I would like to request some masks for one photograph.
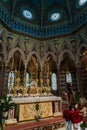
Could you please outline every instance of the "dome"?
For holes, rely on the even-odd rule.
[[[22,33],[26,35],[33,36],[33,37],[45,39],[45,38],[56,37],[63,35],[67,35],[70,34],[78,29],[87,23],[87,0],[47,0],[1,0],[0,3],[0,18],[3,23],[10,29],[14,31],[16,31]]]

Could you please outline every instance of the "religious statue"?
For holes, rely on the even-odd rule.
[[[29,91],[29,95],[33,95],[33,96],[37,94],[38,94],[38,85],[36,81],[34,80],[30,83],[29,87],[30,85]]]
[[[72,84],[67,84],[68,94],[68,101],[70,106],[75,106],[75,92],[74,92]]]
[[[49,95],[51,95],[51,86],[49,84],[50,81],[47,77],[47,82],[46,93]]]
[[[16,79],[16,86],[19,87],[20,87],[20,79],[19,75]]]
[[[42,95],[42,91],[43,85],[43,79],[41,77],[40,82],[40,87],[38,88],[38,92],[41,96]]]

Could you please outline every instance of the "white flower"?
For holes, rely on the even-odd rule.
[[[83,107],[81,111],[82,112],[84,117],[86,117],[87,115],[87,108],[85,107]]]
[[[5,102],[2,98],[1,101],[1,103],[4,103]]]

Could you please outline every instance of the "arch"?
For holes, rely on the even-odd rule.
[[[87,45],[85,44],[81,44],[81,45],[78,49],[76,57],[76,65],[78,65],[80,56],[81,56],[81,50],[83,47],[87,49]]]
[[[67,53],[69,54],[70,59],[72,59],[75,64],[75,57],[74,56],[69,50],[65,49],[65,50],[61,52],[58,58],[58,64],[60,67],[60,64],[63,59],[64,54]]]
[[[57,66],[57,59],[55,55],[53,54],[55,53],[49,52],[48,52],[42,60],[42,66],[44,66],[44,62],[45,63],[47,58],[49,55],[52,56],[53,62],[54,60]]]
[[[21,59],[23,60],[25,67],[26,65],[26,58],[23,51],[19,48],[17,47],[18,48],[11,49],[11,51],[9,53],[7,63],[7,65],[9,61],[13,56],[16,51],[18,51],[21,55]]]
[[[23,50],[23,48],[21,44],[22,44],[20,39],[18,38],[16,38],[14,42],[11,46],[11,49],[15,48],[18,43],[19,48]]]
[[[33,51],[34,52],[30,52],[27,56],[27,61],[26,65],[28,65],[28,63],[31,59],[31,58],[34,54],[36,56],[38,61],[41,67],[41,62],[40,57],[37,52]]]

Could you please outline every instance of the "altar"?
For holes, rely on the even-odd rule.
[[[31,120],[29,121],[33,120],[37,120],[37,121],[41,119],[47,118],[55,116],[61,116],[62,114],[62,101],[61,97],[51,96],[42,96],[44,97],[37,96],[33,97],[29,96],[31,97],[14,97],[13,100],[16,104],[17,105],[16,109],[16,113],[15,118],[16,118],[18,122],[28,121]]]

